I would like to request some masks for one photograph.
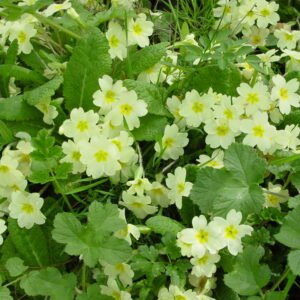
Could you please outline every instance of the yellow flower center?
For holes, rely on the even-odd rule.
[[[133,202],[132,205],[137,208],[141,208],[144,207],[144,204],[139,202]]]
[[[112,35],[110,39],[110,46],[113,47],[118,47],[119,45],[120,40],[114,35]]]
[[[266,17],[270,15],[271,13],[271,11],[269,9],[265,8],[260,11],[260,12],[262,16]]]
[[[238,233],[238,230],[232,225],[231,225],[226,228],[225,229],[225,237],[231,239],[235,239]]]
[[[31,204],[27,203],[23,203],[21,210],[25,212],[26,214],[30,214],[34,212],[34,208]]]
[[[231,7],[227,5],[224,7],[224,14],[230,14],[231,12]]]
[[[281,99],[283,100],[287,100],[288,98],[288,90],[283,88],[280,88],[280,93],[279,91]]]
[[[218,162],[216,161],[212,161],[210,162],[206,165],[213,167],[218,167],[222,165]]]
[[[95,157],[97,162],[104,162],[102,161],[106,162],[108,159],[108,152],[101,150],[100,150],[94,154]]]
[[[208,257],[209,256],[203,256],[203,257],[198,259],[198,261],[197,261],[199,265],[203,265],[207,263]]]
[[[208,232],[204,230],[200,229],[196,235],[196,237],[198,241],[200,244],[205,243],[209,242],[208,241]]]
[[[252,44],[255,44],[256,45],[261,43],[262,41],[262,37],[258,35],[256,35],[252,36],[252,40],[251,38]]]
[[[115,269],[118,271],[123,272],[125,271],[125,268],[123,263],[119,263],[115,265]]]
[[[277,206],[279,202],[280,198],[279,197],[274,195],[268,194],[267,196],[268,200],[269,201],[267,201],[269,205],[273,206]]]
[[[113,140],[112,143],[115,144],[120,152],[122,151],[122,146],[121,142],[117,140]]]
[[[252,104],[254,104],[258,102],[259,102],[259,98],[257,94],[255,93],[249,93],[247,97],[246,101]]]
[[[231,110],[229,109],[228,109],[224,111],[224,115],[225,115],[227,119],[233,119],[233,114]]]
[[[115,92],[109,90],[109,91],[106,92],[105,97],[105,101],[107,104],[111,103],[115,101],[115,94],[116,96]]]
[[[41,109],[44,114],[48,114],[49,112],[48,105],[44,104],[46,103],[41,103],[40,106]]]
[[[55,5],[55,9],[59,9],[58,10],[63,8],[63,5],[59,4],[57,5]]]
[[[166,138],[163,143],[164,147],[168,148],[172,148],[175,141],[173,140],[175,139],[170,138]]]
[[[154,68],[152,67],[150,67],[150,68],[146,70],[147,75],[148,74],[152,74],[154,72]]]
[[[85,131],[89,128],[88,123],[87,121],[79,121],[77,124],[77,128],[80,132],[84,132]]]
[[[184,183],[181,183],[177,184],[177,186],[178,190],[177,190],[179,194],[183,193],[185,188],[185,187]]]
[[[18,36],[19,43],[21,44],[25,43],[26,39],[26,36],[27,38],[25,31],[24,33],[23,31],[19,33]]]
[[[157,195],[163,195],[164,193],[162,188],[155,188],[157,189],[152,189],[151,192]]]
[[[256,125],[258,126],[253,127],[253,132],[254,136],[261,138],[264,136],[265,131],[261,125]]]
[[[120,105],[120,111],[122,115],[130,115],[133,109],[132,106],[131,106],[128,104],[122,104],[124,105]]]
[[[218,126],[216,129],[218,137],[219,136],[225,136],[227,135],[229,131],[229,127],[225,125],[220,125],[222,126]]]
[[[73,160],[78,161],[80,161],[81,155],[82,154],[78,151],[74,151],[71,156]]]
[[[256,14],[252,11],[249,11],[247,14],[248,17],[254,17],[255,15]]]
[[[179,295],[175,295],[174,298],[176,300],[186,300],[187,298],[185,296]]]
[[[8,166],[4,165],[0,165],[0,172],[4,173],[4,174],[8,172],[9,172],[10,168]]]
[[[294,39],[294,36],[293,35],[289,33],[285,33],[285,35],[284,35],[286,40],[290,41]]]
[[[192,107],[192,109],[195,113],[199,113],[203,112],[203,108],[204,108],[202,103],[198,102],[195,102]]]
[[[20,162],[23,163],[30,163],[31,161],[31,159],[29,155],[24,153],[21,155]]]
[[[15,191],[19,191],[21,189],[15,184],[10,187],[11,189],[11,190]]]
[[[138,35],[139,36],[140,36],[143,30],[143,29],[139,24],[135,24],[133,27],[133,30],[134,34]]]
[[[112,295],[115,299],[116,300],[121,300],[122,298],[121,299],[121,294],[119,292],[115,291],[114,292],[113,290]]]

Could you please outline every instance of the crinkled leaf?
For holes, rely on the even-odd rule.
[[[172,233],[170,234],[175,235],[180,231],[184,229],[184,226],[180,223],[175,220],[168,217],[162,216],[155,216],[150,218],[146,221],[146,225],[152,229],[155,233],[158,233],[164,235],[167,233]]]
[[[291,250],[289,254],[288,255],[288,264],[290,268],[295,275],[300,275],[300,250]]]
[[[233,271],[225,275],[224,278],[225,284],[238,293],[238,294],[247,296],[254,295],[263,287],[269,282],[271,275],[271,271],[267,265],[262,265],[258,262],[264,254],[264,249],[261,247],[251,246],[247,246],[242,253],[238,255]]]
[[[28,269],[28,267],[24,265],[24,261],[18,257],[11,257],[13,258],[9,258],[5,264],[5,267],[8,271],[10,275],[11,276],[15,277],[20,275]]]
[[[13,299],[10,294],[10,290],[6,287],[0,287],[0,299],[3,300],[13,300]]]

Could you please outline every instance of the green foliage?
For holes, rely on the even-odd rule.
[[[300,250],[291,250],[289,254],[288,255],[288,264],[290,268],[295,275],[300,275]]]
[[[15,277],[20,275],[25,272],[28,268],[28,267],[24,265],[24,261],[18,257],[12,257],[6,261],[5,266],[8,271],[10,275],[10,276]]]
[[[61,274],[56,268],[48,267],[48,268],[36,271],[31,271],[26,277],[21,280],[20,287],[25,290],[26,294],[30,296],[36,296],[40,295],[45,296],[50,296],[50,300],[70,300],[74,299],[75,290],[76,282],[76,277],[74,273]]]
[[[263,287],[269,282],[271,276],[271,272],[268,266],[259,264],[259,260],[263,257],[264,253],[264,249],[262,247],[248,246],[243,250],[243,253],[238,255],[233,271],[225,275],[224,278],[225,284],[241,295],[254,295]]]
[[[63,94],[66,102],[65,103],[66,107],[69,111],[76,107],[83,107],[84,110],[88,110],[93,107],[92,96],[95,91],[99,88],[98,83],[98,79],[104,75],[110,72],[111,64],[111,59],[108,53],[108,43],[102,32],[96,28],[91,28],[87,34],[80,40],[78,42],[77,46],[74,48],[72,56],[69,61],[64,75]]]
[[[242,212],[245,216],[250,213],[261,211],[264,200],[261,187],[259,185],[262,181],[266,164],[264,160],[258,157],[255,150],[248,146],[240,144],[233,144],[225,151],[225,155],[224,159],[225,169],[214,169],[209,167],[203,168],[199,170],[190,196],[193,202],[198,205],[202,212],[212,212],[217,215],[225,216],[232,208]]]
[[[113,264],[126,261],[130,256],[131,250],[127,242],[116,238],[112,236],[112,232],[122,228],[126,225],[119,217],[117,206],[110,204],[103,205],[97,202],[93,202],[89,207],[88,217],[88,221],[86,225],[82,225],[76,217],[70,213],[60,213],[56,215],[54,222],[53,239],[60,243],[66,244],[65,252],[71,255],[82,255],[84,262],[91,267],[95,266],[99,259],[105,260],[109,263]]]
[[[164,235],[167,233],[169,233],[175,236],[176,236],[177,233],[183,229],[184,229],[184,226],[180,223],[170,218],[163,216],[155,216],[150,218],[146,221],[146,225],[152,229],[155,233],[158,233]]]
[[[10,290],[6,287],[1,287],[0,285],[0,299],[7,300],[13,300],[13,299],[10,294]]]

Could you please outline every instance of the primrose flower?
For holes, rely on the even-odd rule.
[[[74,108],[70,114],[70,119],[65,120],[59,129],[59,133],[64,135],[70,138],[74,138],[74,140],[87,140],[98,133],[99,129],[97,123],[99,120],[99,115],[90,110],[86,112],[81,108]]]
[[[142,48],[149,45],[149,36],[151,36],[153,32],[153,23],[151,22],[146,20],[146,15],[142,13],[140,14],[139,14],[136,20],[132,19],[129,19],[128,24],[128,35],[129,45],[132,45],[137,44]]]
[[[275,30],[274,35],[278,40],[277,45],[281,50],[285,49],[286,48],[291,50],[296,48],[297,44],[297,43],[300,39],[300,31],[288,31],[284,29],[279,29],[281,30]]]
[[[244,36],[253,47],[255,48],[259,46],[264,46],[266,43],[266,39],[269,34],[269,30],[266,28],[259,28],[255,26],[250,27],[252,28],[247,28],[243,30],[243,34]]]
[[[58,113],[55,106],[51,105],[51,99],[49,98],[47,99],[45,99],[34,106],[43,113],[43,121],[47,124],[52,125],[54,124],[53,119],[55,119],[58,115]]]
[[[151,198],[148,196],[135,196],[131,194],[126,191],[123,191],[122,196],[123,201],[119,202],[120,204],[124,206],[135,214],[137,218],[144,219],[147,215],[152,214],[153,214],[157,211],[157,207],[151,205]]]
[[[224,167],[223,157],[224,159],[224,153],[221,149],[217,149],[215,150],[214,150],[211,156],[211,157],[207,155],[204,154],[200,155],[198,161],[200,165],[207,163],[202,167],[211,167],[219,169]]]
[[[137,194],[138,196],[142,196],[146,190],[147,191],[148,191],[152,189],[152,185],[147,178],[144,178],[138,177],[131,181],[128,181],[126,185],[131,187],[127,190],[128,193],[133,194]]]
[[[191,274],[196,276],[199,277],[201,276],[210,277],[216,272],[216,266],[215,264],[220,260],[220,256],[217,254],[212,254],[208,251],[206,251],[204,255],[201,257],[195,257],[190,260],[191,264],[193,265],[192,272]]]
[[[178,286],[174,285],[170,285],[169,288],[164,287],[159,290],[158,296],[158,300],[169,300],[173,299],[183,300],[197,300],[201,299],[196,293],[191,290],[187,290],[187,291],[180,289]]]
[[[1,219],[0,220],[0,246],[3,242],[3,239],[2,234],[6,231],[7,227],[5,224],[5,221]]]
[[[25,191],[25,190],[27,186],[27,181],[23,175],[24,174],[18,173],[20,172],[15,172],[13,177],[9,184],[1,186],[0,184],[0,197],[4,197],[10,199],[11,199],[12,194],[17,191]]]
[[[271,96],[273,100],[279,100],[278,106],[281,113],[285,114],[289,114],[291,110],[291,106],[298,107],[300,106],[300,96],[296,93],[299,87],[299,83],[297,79],[295,78],[287,82],[286,81],[284,77],[278,74],[273,77],[272,80],[274,84],[274,86],[271,93]]]
[[[279,6],[276,2],[271,1],[271,2],[264,0],[258,0],[256,3],[256,7],[255,11],[257,15],[257,26],[261,28],[266,28],[269,24],[274,25],[278,22],[280,18],[278,14],[275,12],[278,10]]]
[[[119,157],[120,155],[119,161],[123,163],[127,163],[133,160],[133,159],[136,155],[136,153],[132,147],[134,140],[132,137],[130,137],[127,131],[121,131],[119,135],[120,136],[115,137],[112,139],[111,140],[112,143],[116,145],[119,152]]]
[[[81,154],[80,161],[86,165],[86,172],[88,176],[92,176],[93,179],[98,178],[102,176],[112,176],[121,169],[121,165],[118,161],[120,158],[119,152],[116,145],[106,138],[105,136],[99,134],[92,136],[90,142],[82,140],[78,144],[81,150]]]
[[[141,81],[150,82],[156,84],[157,82],[161,82],[165,80],[166,76],[162,71],[162,67],[163,67],[160,63],[156,63],[156,64],[139,74],[137,80]]]
[[[257,55],[265,66],[270,68],[272,62],[276,62],[280,60],[280,56],[276,55],[275,55],[277,51],[276,49],[272,49],[264,53],[260,54]]]
[[[257,112],[253,115],[253,119],[246,119],[241,121],[241,131],[247,134],[246,135],[243,141],[244,144],[254,147],[256,145],[261,151],[266,152],[272,145],[274,136],[276,135],[276,129],[274,126],[270,125],[268,121],[268,117],[267,113],[263,112]]]
[[[244,225],[240,225],[242,220],[242,216],[241,212],[238,212],[233,209],[228,212],[226,219],[220,217],[216,217],[210,222],[211,227],[220,238],[222,240],[223,246],[227,246],[228,250],[232,255],[236,255],[240,252],[242,252],[242,246],[241,239],[246,235],[250,235],[253,230],[252,226]]]
[[[5,155],[1,157],[0,162],[0,186],[10,186],[11,182],[14,182],[15,178],[23,178],[23,177],[22,173],[18,170],[17,169],[18,164],[18,160],[14,159],[7,155]]]
[[[132,300],[131,296],[128,292],[122,291],[119,288],[116,281],[113,278],[109,277],[107,282],[107,286],[101,285],[100,284],[101,292],[101,293],[105,295],[110,296],[116,300]]]
[[[155,181],[156,182],[152,182],[152,186],[150,190],[147,191],[147,193],[151,198],[152,203],[156,205],[160,205],[162,207],[168,207],[170,204],[170,200],[168,196],[168,190],[165,186],[160,183]]]
[[[62,10],[66,10],[70,8],[71,8],[71,2],[70,4],[69,0],[67,0],[60,4],[54,3],[48,6],[42,13],[47,17],[51,16],[57,12]]]
[[[112,6],[119,6],[129,10],[130,9],[132,9],[134,4],[135,4],[136,0],[111,0]]]
[[[274,207],[280,209],[280,204],[288,201],[289,194],[288,190],[284,190],[280,184],[277,184],[273,185],[270,181],[268,184],[268,192],[271,192],[269,193],[264,193],[265,199],[264,207]]]
[[[192,91],[186,93],[185,97],[181,104],[179,108],[180,109],[180,113],[186,120],[187,125],[193,127],[197,127],[211,117],[211,107],[212,105],[207,96],[203,95],[204,96],[200,96],[198,92],[196,90],[192,90]]]
[[[106,37],[109,43],[109,54],[113,60],[116,56],[117,57],[121,60],[122,60],[127,57],[127,56],[126,35],[124,30],[122,29],[121,25],[115,22],[110,22],[106,33]]]
[[[162,139],[161,144],[158,142],[156,142],[154,147],[155,151],[159,153],[163,150],[162,159],[166,160],[170,158],[174,160],[181,156],[184,152],[183,148],[187,145],[189,141],[187,137],[187,133],[180,133],[177,124],[172,124],[174,125],[167,125],[165,128],[164,135]]]
[[[166,184],[167,186],[170,190],[168,194],[169,198],[172,201],[169,203],[176,205],[178,209],[181,209],[182,205],[182,197],[188,197],[192,188],[193,184],[189,182],[186,182],[186,172],[185,168],[179,167],[178,166],[175,170],[174,174],[168,173],[167,175]]]
[[[174,117],[175,118],[175,122],[178,126],[180,128],[184,128],[186,124],[186,122],[183,116],[181,115],[180,110],[181,102],[177,96],[173,95],[172,97],[168,98],[166,103],[168,109]]]
[[[39,193],[30,193],[17,191],[12,194],[11,198],[11,202],[8,208],[10,217],[17,220],[19,227],[28,229],[32,228],[34,224],[44,224],[46,217],[42,214],[40,210],[43,205],[44,201],[40,196]]]
[[[65,162],[72,163],[73,166],[72,171],[73,174],[81,173],[85,171],[86,170],[86,166],[80,161],[81,157],[81,154],[79,145],[70,140],[66,141],[68,142],[63,142],[62,146],[62,150],[63,152],[66,156],[59,161],[61,162]]]

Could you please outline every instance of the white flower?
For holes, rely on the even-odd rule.
[[[116,57],[117,57],[121,60],[122,60],[127,57],[127,56],[126,35],[124,30],[122,29],[121,25],[115,22],[110,22],[106,33],[106,37],[109,43],[109,48],[110,46],[109,52],[110,56],[114,59]]]
[[[120,6],[126,9],[132,9],[134,4],[135,4],[136,0],[111,0],[112,5],[115,6]]]
[[[216,148],[220,146],[225,149],[227,149],[229,145],[231,145],[235,140],[235,136],[239,135],[239,131],[238,126],[240,122],[237,122],[234,127],[232,122],[230,125],[229,121],[223,118],[224,119],[220,119],[214,120],[213,119],[205,124],[204,129],[208,134],[205,139],[205,142],[211,146],[212,148]]]
[[[119,125],[123,124],[124,118],[129,130],[131,130],[134,128],[138,128],[140,125],[139,117],[145,116],[147,113],[147,104],[142,100],[138,100],[137,95],[134,91],[128,91],[122,95],[122,99],[118,102],[111,112],[107,115],[110,119],[111,123],[115,126],[119,126]]]
[[[162,139],[161,144],[161,146],[159,142],[156,142],[154,147],[155,151],[159,153],[163,150],[162,159],[166,160],[170,158],[174,160],[181,156],[184,152],[183,148],[187,145],[189,141],[187,137],[187,133],[180,133],[177,124],[172,124],[174,125],[167,125],[165,128],[164,135]]]
[[[67,0],[60,4],[54,3],[48,6],[42,13],[47,17],[51,16],[57,12],[62,10],[66,10],[70,8],[71,6],[71,2],[70,4],[69,0]]]
[[[192,274],[199,277],[201,276],[210,277],[216,272],[216,266],[215,264],[220,260],[220,256],[217,254],[212,254],[208,251],[206,251],[204,255],[201,257],[195,257],[190,260],[190,261],[193,266],[192,270]]]
[[[275,30],[274,35],[277,39],[278,38],[277,46],[282,50],[286,48],[291,50],[296,48],[297,42],[299,41],[300,37],[300,31],[290,31],[283,29],[279,29],[281,30]]]
[[[104,176],[112,176],[121,169],[121,165],[118,161],[120,158],[119,152],[116,145],[106,138],[105,136],[99,134],[92,137],[90,142],[86,141],[80,141],[78,144],[81,150],[81,162],[87,166],[86,171],[87,175],[95,179]]]
[[[21,178],[23,177],[22,173],[18,170],[17,171],[18,161],[15,159],[14,159],[7,155],[4,155],[0,160],[0,186],[10,186],[10,183],[13,182],[16,177]]]
[[[296,71],[300,71],[300,52],[298,51],[294,51],[286,49],[282,51],[284,52],[282,55],[282,57],[289,56],[290,58],[286,65],[286,71],[289,72]]]
[[[27,182],[24,176],[19,172],[14,172],[14,176],[11,179],[9,183],[9,184],[1,186],[1,183],[0,186],[0,197],[4,197],[10,199],[11,196],[14,192],[19,191],[23,191],[25,190],[27,186]]]
[[[170,201],[171,199],[171,204],[175,204],[179,210],[182,206],[182,197],[188,197],[192,188],[193,184],[189,182],[186,182],[186,172],[185,168],[179,167],[178,166],[175,170],[174,174],[168,173],[167,175],[166,184],[167,186],[170,190],[168,194]]]
[[[1,219],[0,220],[0,246],[3,242],[3,239],[2,234],[6,231],[7,227],[5,224],[5,221]]]
[[[153,32],[153,23],[149,21],[146,20],[146,15],[142,13],[140,14],[139,14],[136,20],[130,19],[128,21],[128,36],[129,44],[132,45],[137,44],[142,48],[149,45],[149,36],[151,36]]]
[[[271,67],[271,63],[274,62],[276,62],[280,60],[280,56],[276,55],[275,55],[277,51],[276,49],[272,49],[264,53],[260,54],[257,55],[265,66],[269,68]]]
[[[130,300],[132,299],[130,294],[128,292],[122,291],[119,288],[116,281],[112,278],[108,278],[107,285],[108,286],[100,285],[101,291],[102,294],[113,297],[116,300]]]
[[[253,3],[250,1],[244,3],[238,7],[240,17],[241,15],[242,17],[242,19],[240,21],[243,25],[250,26],[248,27],[253,26],[257,18],[257,14],[253,11],[255,10]]]
[[[257,15],[257,26],[261,28],[266,28],[269,24],[274,25],[278,22],[280,18],[278,14],[275,12],[278,10],[279,6],[276,2],[269,2],[265,0],[257,0],[256,7],[255,11]]]
[[[158,300],[199,300],[199,298],[197,294],[191,290],[186,290],[188,291],[182,290],[177,286],[173,285],[170,285],[168,290],[166,287],[161,288],[159,291],[158,296]]]
[[[168,196],[168,191],[166,187],[160,183],[156,181],[154,182],[152,182],[152,186],[151,188],[147,193],[151,198],[153,204],[155,205],[159,205],[162,207],[168,207],[170,204],[170,200]]]
[[[192,45],[197,46],[198,46],[198,44],[195,40],[195,36],[192,32],[191,34],[189,34],[185,36],[183,41],[181,42],[183,43]]]
[[[126,240],[131,246],[132,243],[130,234],[131,235],[137,240],[140,238],[140,233],[139,228],[132,224],[127,224],[125,227],[115,232],[114,235],[115,237]],[[119,209],[119,217],[126,222],[125,211],[125,209]]]
[[[210,109],[212,105],[211,100],[210,102],[208,98],[206,95],[200,96],[198,92],[196,90],[192,90],[192,91],[186,93],[185,97],[181,104],[180,109],[180,113],[186,120],[187,125],[193,127],[198,127],[201,123],[205,121],[211,117],[211,111]]]
[[[108,263],[104,261],[100,261],[100,262],[103,267],[104,274],[115,280],[117,276],[125,287],[127,286],[131,286],[132,284],[132,279],[134,275],[134,273],[132,270],[130,265],[125,263],[118,263],[114,265],[108,264]]]
[[[223,157],[224,159],[224,153],[221,149],[217,149],[212,153],[211,157],[207,155],[204,154],[200,155],[198,161],[200,165],[205,164],[203,167],[211,167],[219,169],[224,167]]]
[[[18,54],[22,53],[27,54],[31,52],[33,48],[30,42],[30,39],[36,35],[37,31],[34,27],[34,25],[29,23],[21,22],[13,22],[13,23],[10,29],[9,39],[11,42],[16,39],[17,39],[18,43]]]
[[[211,223],[207,225],[207,221],[204,215],[200,215],[202,216],[192,218],[192,222],[193,228],[186,228],[181,231],[181,240],[186,243],[192,244],[191,252],[193,256],[198,257],[203,257],[208,249],[208,251],[213,254],[216,254],[223,246],[223,241],[221,241],[219,237],[212,228]]]
[[[297,126],[299,125],[286,125],[286,126],[283,131],[284,137],[285,135],[286,142],[284,146],[284,148],[290,149],[294,151],[296,151],[297,147],[300,145],[300,141],[299,137],[300,133],[300,128]]]
[[[269,100],[270,96],[268,92],[268,87],[261,83],[262,82],[258,82],[252,87],[245,83],[241,83],[241,84],[237,89],[238,94],[240,95],[238,99],[240,103],[245,105],[245,109],[247,116],[253,115],[253,114],[259,110],[265,110],[269,109],[270,105],[270,101]]]
[[[247,134],[243,141],[243,143],[253,147],[253,146],[257,145],[260,150],[264,152],[268,150],[272,145],[272,140],[276,133],[276,129],[274,126],[270,125],[268,121],[268,117],[267,113],[263,112],[258,112],[253,115],[253,120],[247,119],[241,121],[241,131]]]
[[[184,241],[183,242],[184,237],[184,233],[185,232],[181,231],[177,233],[177,236],[176,245],[180,248],[182,256],[192,257],[192,248],[193,244],[192,243],[188,243]]]
[[[55,119],[58,115],[58,113],[55,106],[51,105],[51,99],[49,98],[47,99],[45,99],[34,106],[43,113],[43,121],[47,124],[51,125],[54,124],[53,119]]]
[[[286,81],[284,77],[278,74],[273,77],[272,80],[275,86],[273,88],[271,94],[272,99],[275,100],[279,100],[278,104],[280,112],[284,114],[289,114],[291,110],[291,106],[298,107],[300,106],[300,96],[296,93],[299,87],[299,83],[297,79],[295,78],[287,82]]]
[[[115,137],[116,138],[111,139],[111,142],[116,145],[119,152],[119,157],[120,155],[119,161],[123,163],[127,163],[135,159],[133,158],[137,155],[135,151],[132,147],[134,140],[131,136],[130,138],[127,131],[121,131],[119,136]]]
[[[244,30],[243,31],[244,38],[246,38],[253,47],[264,46],[266,43],[266,39],[269,34],[269,30],[265,28],[259,28],[255,26],[250,27],[252,28],[248,28]]]
[[[280,209],[280,204],[288,201],[289,194],[288,190],[284,190],[280,184],[277,184],[273,185],[270,181],[268,184],[268,191],[269,193],[266,192],[264,193],[265,199],[264,207],[275,207]]]
[[[181,102],[177,96],[173,95],[171,98],[167,98],[167,102],[166,102],[168,110],[169,110],[174,117],[175,118],[175,122],[178,126],[179,128],[183,128],[186,126],[186,122],[185,118],[181,115],[180,110]]]
[[[99,127],[98,129],[97,123],[99,119],[99,115],[90,110],[88,112],[84,112],[82,108],[74,108],[70,114],[70,119],[64,121],[59,129],[59,133],[64,135],[70,138],[74,138],[74,140],[87,140],[99,132]]]
[[[136,196],[132,195],[126,191],[123,191],[122,196],[123,201],[119,202],[119,204],[124,206],[128,209],[132,211],[136,216],[137,217],[141,219],[145,218],[148,214],[153,214],[157,211],[157,207],[155,206],[151,206],[151,198],[148,196]]]
[[[127,90],[123,85],[122,81],[118,80],[117,82],[113,83],[113,79],[109,76],[108,75],[104,75],[103,77],[98,80],[99,84],[101,90],[96,91],[93,95],[94,101],[93,99],[93,103],[97,106],[102,108],[100,112],[105,115],[108,112],[121,100],[122,96]]]
[[[74,174],[81,173],[85,171],[86,167],[80,160],[81,156],[80,148],[78,144],[70,140],[66,141],[68,142],[63,142],[62,146],[62,150],[63,152],[66,156],[62,159],[61,158],[60,162],[65,162],[72,163],[73,167],[72,172]]]
[[[150,82],[155,84],[159,82],[161,82],[165,80],[166,76],[162,71],[162,66],[160,63],[156,63],[156,64],[144,71],[145,72],[140,73],[137,79],[137,80],[141,81]]]
[[[233,209],[228,212],[226,219],[219,217],[215,217],[211,223],[210,222],[211,227],[219,237],[224,244],[223,245],[228,247],[229,252],[233,255],[237,255],[238,253],[242,251],[242,246],[241,239],[246,235],[250,235],[253,230],[252,226],[244,225],[240,225],[242,220],[242,216],[241,212],[238,212]]]
[[[44,224],[46,217],[42,214],[40,210],[43,205],[44,201],[40,196],[39,193],[30,193],[17,191],[12,194],[11,198],[11,202],[8,208],[10,217],[17,220],[18,225],[22,228],[30,229],[35,224]]]
[[[147,191],[148,191],[152,189],[152,185],[147,178],[144,178],[138,177],[131,181],[128,181],[126,185],[131,187],[126,191],[129,193],[133,195],[133,194],[137,194],[138,196],[142,196],[146,190]]]

